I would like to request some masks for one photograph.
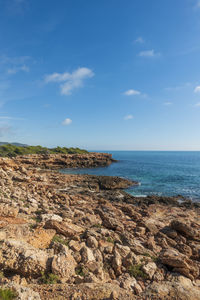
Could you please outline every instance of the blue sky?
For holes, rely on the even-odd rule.
[[[200,1],[195,0],[60,0],[0,0],[0,114],[0,141],[15,141],[35,145],[39,144],[51,147],[59,145],[79,147],[96,150],[200,150]]]

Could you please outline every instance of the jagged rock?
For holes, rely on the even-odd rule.
[[[35,278],[40,277],[42,272],[50,271],[50,263],[48,254],[44,251],[36,249],[29,244],[25,242],[17,240],[7,240],[1,245],[0,250],[0,268],[20,275],[25,277],[29,276]]]
[[[74,239],[77,239],[78,237],[84,230],[83,228],[74,224],[72,224],[64,222],[59,222],[52,220],[48,220],[45,224],[45,228],[50,229],[55,229],[57,233],[64,235],[66,237]]]
[[[149,278],[152,279],[154,274],[155,274],[155,273],[157,269],[157,267],[155,263],[153,262],[149,262],[149,263],[143,266],[142,268],[146,275],[148,275]]]
[[[121,224],[119,224],[114,216],[113,214],[113,216],[109,214],[110,213],[102,210],[104,209],[99,209],[95,211],[100,215],[100,216],[102,220],[102,223],[106,228],[115,230],[119,227],[120,227]]]
[[[176,248],[180,251],[178,252],[180,252],[189,257],[193,256],[192,255],[192,251],[191,247],[186,244],[177,244]]]
[[[190,226],[185,223],[182,222],[178,220],[173,220],[171,223],[171,227],[182,234],[189,238],[193,239],[197,237],[198,236],[198,232]]]
[[[178,276],[174,275],[171,281],[165,281],[157,283],[158,282],[153,282],[147,286],[147,289],[142,293],[141,297],[145,299],[151,299],[152,295],[158,295],[153,299],[168,300],[174,299],[181,300],[199,300],[200,298],[200,291],[199,287],[195,287],[192,283],[191,280],[182,276]]]
[[[83,242],[81,243],[77,241],[71,240],[69,243],[69,247],[74,251],[80,251],[83,246],[85,246],[85,243]]]
[[[51,220],[59,222],[62,222],[63,220],[64,219],[60,216],[55,214],[43,214],[41,215],[42,221],[47,222],[45,221]]]
[[[6,204],[0,204],[0,216],[11,217],[17,217],[19,211],[19,207],[11,207],[10,205]]]
[[[99,249],[103,252],[108,253],[112,253],[113,251],[114,246],[113,243],[102,240],[100,240],[99,243]]]
[[[187,257],[176,250],[174,249],[168,249],[162,251],[159,257],[161,262],[165,265],[167,265],[174,268],[174,271],[184,275],[184,276],[188,277],[192,280],[197,277],[198,277],[199,273],[199,268],[190,260]]]
[[[62,278],[66,281],[70,279],[71,277],[75,275],[75,272],[76,262],[68,249],[67,248],[64,254],[60,254],[53,257],[51,269],[52,269],[52,273],[56,274],[57,275],[61,278]]]
[[[129,180],[118,177],[103,176],[99,176],[99,182],[100,189],[110,190],[117,189],[123,189],[127,188],[131,185],[138,184],[137,182],[132,182]]]
[[[34,232],[34,233],[29,236],[27,240],[27,242],[33,246],[33,247],[42,249],[46,249],[50,244],[56,232],[55,230],[49,229],[37,228]]]
[[[124,288],[125,290],[129,290],[136,293],[137,295],[141,293],[142,293],[142,289],[135,278],[130,276],[128,273],[124,273],[126,274],[122,274],[118,279],[119,283],[120,283],[120,287]]]
[[[90,236],[87,238],[87,246],[91,248],[97,248],[98,246],[98,241],[94,238],[96,237]]]
[[[131,251],[129,247],[127,246],[121,245],[117,243],[116,242],[115,247],[116,251],[120,254],[122,258],[128,257],[127,256],[130,252]]]
[[[22,286],[11,282],[11,283],[2,287],[0,288],[8,289],[12,289],[16,294],[17,295],[15,299],[18,300],[41,300],[39,293],[32,290],[31,288]]]
[[[116,249],[114,252],[114,255],[112,261],[112,267],[114,270],[117,276],[118,276],[122,273],[121,269],[122,263],[122,259],[120,255]]]
[[[95,258],[92,250],[89,248],[85,246],[83,248],[82,246],[81,252],[82,262],[86,264],[91,262],[95,261]]]

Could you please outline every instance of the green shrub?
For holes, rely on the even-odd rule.
[[[98,228],[102,228],[102,225],[98,223],[96,225],[95,223],[92,227]]]
[[[53,148],[48,148],[40,146],[41,145],[35,146],[18,146],[10,144],[8,144],[0,146],[0,156],[7,157],[14,157],[18,155],[40,154],[83,154],[88,153],[88,151],[77,148],[70,148],[62,147],[64,148],[59,147]]]
[[[150,257],[151,258],[153,262],[158,262],[158,258],[149,254],[150,253],[146,252],[142,254],[143,256]]]
[[[114,239],[113,239],[110,237],[109,237],[105,240],[108,242],[114,244]]]
[[[7,288],[7,289],[0,288],[0,300],[11,300],[16,299],[17,295],[13,290]]]
[[[41,282],[44,284],[55,284],[59,282],[60,280],[58,276],[52,273],[48,273],[46,274],[43,272],[42,271]]]
[[[78,275],[82,277],[86,277],[85,276],[87,272],[85,268],[81,266],[78,266],[75,270],[76,275]]]
[[[137,279],[140,278],[146,279],[147,277],[147,276],[142,269],[142,264],[137,264],[139,265],[131,265],[128,270],[128,271],[130,275],[131,276]]]
[[[52,240],[54,242],[60,243],[66,246],[68,246],[69,242],[69,241],[64,239],[57,235],[55,235]]]

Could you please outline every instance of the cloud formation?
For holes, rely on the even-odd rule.
[[[0,120],[26,120],[23,118],[18,118],[7,116],[0,116]]]
[[[77,69],[71,73],[66,72],[64,73],[54,73],[46,76],[45,79],[45,83],[47,83],[56,82],[61,83],[60,86],[61,94],[64,95],[69,95],[71,94],[73,90],[78,88],[83,87],[85,79],[93,77],[94,75],[93,71],[91,69],[83,67],[84,68],[79,68]]]
[[[151,50],[149,50],[141,51],[139,54],[140,57],[144,57],[151,58],[160,56],[160,53],[154,51],[156,50],[153,49]]]
[[[10,68],[7,70],[7,73],[11,75],[13,74],[17,74],[16,73],[21,71],[24,72],[29,72],[29,67],[25,65],[22,65],[22,66]]]
[[[200,107],[200,102],[199,102],[194,105],[196,107]]]
[[[66,118],[62,123],[62,125],[66,126],[71,124],[72,122],[73,121],[69,118]]]
[[[31,57],[27,56],[11,57],[10,57],[6,55],[1,55],[0,58],[0,62],[1,68],[3,67],[8,75],[13,75],[19,72],[29,72],[30,70],[30,68],[28,66],[29,63],[30,65]]]
[[[141,94],[141,92],[133,89],[130,89],[126,91],[125,90],[124,95],[128,96],[139,95]]]
[[[172,102],[164,102],[165,107],[166,106],[168,106],[172,105]]]
[[[195,87],[194,92],[196,93],[200,93],[200,86],[196,86],[198,87]]]
[[[142,44],[145,42],[143,38],[141,36],[139,37],[135,40],[135,43]]]
[[[127,114],[124,118],[124,120],[128,120],[133,119],[133,115],[129,114],[128,116]]]

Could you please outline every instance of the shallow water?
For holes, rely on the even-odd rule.
[[[172,196],[180,194],[187,197],[195,201],[200,201],[200,152],[184,152],[172,151],[168,152],[158,151],[104,151],[112,154],[114,159],[120,160],[116,163],[114,163],[107,167],[102,168],[84,169],[74,169],[61,170],[65,173],[103,175],[115,176],[119,176],[140,182],[140,185],[136,187],[132,187],[128,189],[129,193],[139,196],[144,196],[154,194]]]

